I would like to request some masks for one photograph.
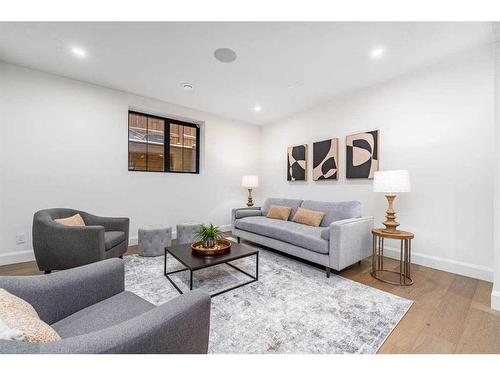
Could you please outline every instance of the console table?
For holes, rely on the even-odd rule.
[[[413,284],[413,281],[411,277],[411,241],[414,237],[413,233],[405,231],[391,232],[387,232],[380,228],[372,229],[373,241],[372,264],[372,268],[371,275],[378,280],[394,285],[408,286]],[[385,269],[384,266],[384,239],[389,239],[400,240],[400,263],[399,272]],[[391,273],[399,275],[399,282],[388,280],[382,276],[387,273]]]

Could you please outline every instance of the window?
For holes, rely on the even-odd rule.
[[[128,137],[129,165],[128,170],[133,171],[189,173],[199,174],[199,150],[200,130],[198,125],[181,121],[129,111],[129,133]]]

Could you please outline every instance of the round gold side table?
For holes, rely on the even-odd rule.
[[[387,232],[380,228],[372,229],[373,241],[372,264],[372,268],[371,275],[380,281],[394,285],[408,286],[413,284],[413,280],[411,278],[411,241],[414,237],[413,233],[404,231],[394,232]],[[400,240],[401,244],[400,249],[400,263],[399,272],[390,270],[384,269],[384,239],[391,239]],[[393,273],[399,275],[399,282],[391,281],[383,278],[383,273]]]

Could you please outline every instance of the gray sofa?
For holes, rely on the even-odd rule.
[[[233,235],[240,238],[325,266],[327,278],[332,270],[339,271],[363,259],[371,254],[371,229],[373,225],[373,216],[362,216],[361,203],[356,201],[338,202],[327,202],[308,200],[268,198],[261,207],[232,209],[232,215]],[[291,221],[299,207],[324,212],[325,215],[319,227],[308,226]],[[266,218],[269,208],[273,205],[287,206],[292,208],[288,221]]]
[[[152,353],[207,353],[208,347],[210,315],[210,297],[206,292],[196,291],[185,294],[157,307],[130,292],[124,291],[124,265],[121,259],[111,259],[68,270],[54,273],[49,275],[0,277],[0,287],[29,302],[35,309],[42,320],[49,324],[58,332],[62,339],[53,343],[39,344],[15,341],[0,340],[0,353]]]
[[[35,256],[39,269],[48,273],[53,270],[60,270],[72,268],[106,259],[122,256],[128,250],[129,234],[129,218],[102,217],[93,215],[83,211],[65,208],[54,208],[39,211],[34,214],[33,221],[33,245]],[[66,218],[79,213],[87,226],[83,227],[71,227],[56,223],[54,219]]]

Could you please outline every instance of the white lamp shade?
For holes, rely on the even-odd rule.
[[[259,186],[259,181],[258,176],[254,175],[248,175],[242,177],[242,187],[249,188],[254,188]]]
[[[392,171],[381,171],[375,172],[373,186],[373,191],[376,192],[392,193],[407,192],[411,191],[409,172],[406,170],[394,170]]]

